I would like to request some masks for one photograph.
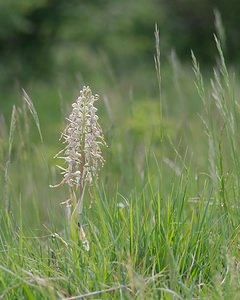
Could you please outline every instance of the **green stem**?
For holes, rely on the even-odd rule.
[[[81,191],[80,197],[77,204],[78,216],[78,221],[81,226],[82,224],[82,214],[83,206],[84,192],[85,194],[86,183],[84,183],[82,188]]]

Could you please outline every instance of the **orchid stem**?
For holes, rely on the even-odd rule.
[[[86,185],[86,183],[84,183],[83,186],[80,196],[80,197],[77,204],[78,214],[78,222],[81,226],[82,224],[82,218],[83,202],[84,196]]]

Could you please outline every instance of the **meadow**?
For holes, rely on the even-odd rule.
[[[143,66],[135,71],[132,76],[120,78],[107,61],[98,67],[97,74],[89,73],[88,78],[66,79],[51,86],[45,83],[31,83],[26,90],[32,102],[24,101],[24,91],[17,88],[15,94],[1,96],[9,100],[3,105],[0,121],[0,196],[1,200],[0,219],[0,299],[240,299],[239,270],[239,222],[240,168],[239,164],[240,144],[238,133],[240,124],[239,79],[234,69],[226,65],[219,40],[215,37],[216,49],[216,63],[211,70],[202,70],[197,59],[192,52],[192,65],[182,64],[173,51],[169,57],[161,57],[156,33],[156,55],[151,70]],[[61,163],[53,156],[63,147],[59,138],[66,124],[66,118],[83,84],[89,84],[93,92],[101,96],[97,104],[99,119],[108,147],[103,149],[105,164],[93,186],[92,197],[86,194],[84,201],[84,228],[91,248],[87,252],[78,237],[72,235],[66,216],[66,210],[63,204],[69,197],[68,187],[49,188],[62,179],[56,165]],[[168,61],[161,65],[162,60]]]

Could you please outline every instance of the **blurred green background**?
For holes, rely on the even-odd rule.
[[[97,74],[100,69],[108,69],[108,64],[112,67],[117,76],[137,72],[139,67],[144,67],[152,65],[154,48],[153,32],[155,23],[159,25],[161,40],[161,50],[165,55],[174,48],[181,59],[189,60],[191,48],[204,64],[213,62],[216,52],[212,36],[215,29],[215,21],[214,12],[219,11],[222,16],[225,32],[226,57],[233,62],[239,58],[240,41],[239,37],[240,31],[238,21],[240,9],[240,3],[236,0],[227,1],[223,0],[177,0],[171,1],[163,0],[137,1],[95,0],[89,1],[71,0],[67,1],[61,0],[14,0],[6,1],[0,0],[0,53],[1,57],[0,72],[0,78],[5,88],[12,87],[14,83],[25,84],[37,79],[51,81],[72,79],[81,76],[86,80],[103,80],[104,75]]]
[[[12,198],[21,197],[22,201],[35,206],[36,214],[42,213],[38,220],[46,217],[46,198],[51,211],[59,207],[59,202],[66,200],[61,190],[52,190],[47,187],[61,179],[55,168],[56,161],[52,158],[62,147],[58,139],[71,105],[83,85],[90,85],[94,93],[98,93],[101,100],[98,104],[100,119],[109,147],[105,154],[106,162],[102,176],[106,189],[109,193],[117,188],[124,194],[136,186],[143,177],[146,166],[145,156],[150,149],[154,149],[154,156],[161,159],[166,177],[165,185],[166,191],[171,189],[173,173],[171,161],[175,161],[176,153],[175,147],[184,160],[190,161],[194,173],[207,167],[207,148],[202,123],[198,115],[201,111],[201,104],[194,83],[191,62],[191,48],[199,60],[206,79],[210,78],[210,71],[214,65],[217,52],[213,36],[217,24],[226,59],[237,72],[240,53],[240,31],[239,22],[240,2],[236,0],[200,0],[147,0],[130,1],[126,0],[93,0],[89,1],[73,0],[0,0],[0,129],[1,157],[3,162],[7,161],[7,144],[12,106],[16,105],[19,116],[9,174],[12,186]],[[159,118],[159,98],[157,78],[154,64],[155,46],[155,23],[159,27],[162,70],[162,92],[163,120]],[[22,87],[26,90],[36,107],[39,116],[44,142],[41,143],[36,127],[30,115],[26,113],[22,98]],[[4,186],[4,162],[1,166],[1,182]],[[39,211],[39,200],[43,205]],[[5,192],[2,188],[1,192],[3,197]],[[28,213],[26,217],[33,218]]]

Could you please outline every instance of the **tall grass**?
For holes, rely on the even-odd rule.
[[[195,83],[201,102],[201,110],[197,112],[202,125],[189,117],[189,124],[196,130],[191,138],[185,127],[179,127],[179,134],[175,133],[179,119],[177,115],[174,119],[165,117],[163,108],[159,111],[159,100],[134,101],[124,124],[113,124],[106,136],[109,146],[106,155],[106,167],[93,191],[94,202],[87,198],[84,211],[85,229],[90,245],[89,253],[84,250],[78,240],[71,238],[63,213],[59,208],[59,203],[66,199],[67,193],[63,187],[60,192],[48,189],[48,184],[54,181],[56,175],[52,168],[51,154],[46,150],[47,146],[40,143],[33,145],[31,141],[32,121],[36,123],[40,136],[44,136],[33,102],[26,101],[34,120],[29,119],[25,105],[13,108],[9,134],[1,130],[0,140],[3,146],[0,153],[1,181],[1,199],[0,222],[0,298],[9,299],[170,299],[238,299],[240,294],[239,277],[239,217],[238,202],[240,191],[239,182],[239,107],[234,76],[228,71],[219,40],[215,38],[218,54],[217,64],[211,81],[201,73],[199,63],[192,52]],[[172,93],[172,88],[162,90],[162,80],[160,72],[160,57],[157,53],[156,58],[159,84],[161,89],[160,100],[165,99]],[[181,94],[181,104],[188,92],[183,88],[179,74],[176,94]],[[198,164],[201,157],[190,149],[201,149],[200,155],[208,155],[202,164]],[[25,101],[30,98],[24,93]],[[185,107],[183,115],[187,116]]]

